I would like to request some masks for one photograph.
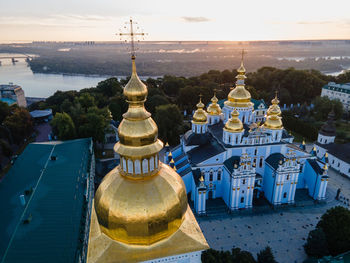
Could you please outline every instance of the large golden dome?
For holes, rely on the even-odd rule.
[[[201,98],[199,102],[196,106],[197,106],[197,109],[194,114],[192,120],[192,122],[200,124],[203,124],[207,122],[207,117],[206,113],[204,109],[205,105],[202,103]]]
[[[265,123],[263,125],[264,128],[271,129],[283,129],[283,125],[282,120],[280,107],[278,106],[279,102],[279,101],[276,94],[275,98],[271,101],[272,104],[267,111]]]
[[[174,170],[167,165],[161,163],[159,173],[141,182],[128,179],[121,175],[119,166],[106,175],[98,189],[95,196],[95,207],[97,216],[102,232],[112,239],[118,241],[128,244],[143,245],[149,245],[168,237],[176,231],[182,223],[187,207],[187,199],[185,187],[182,179]]]
[[[239,112],[235,109],[231,112],[231,117],[226,123],[224,129],[225,131],[235,133],[239,133],[243,131],[244,130],[243,125],[241,121],[238,117],[239,116]]]
[[[249,91],[245,89],[245,86],[244,81],[246,78],[245,73],[245,69],[242,60],[240,68],[236,71],[238,71],[236,86],[236,87],[232,89],[228,95],[228,99],[229,100],[225,101],[225,105],[232,107],[244,108],[251,107],[254,105],[251,101],[251,95]]]
[[[219,105],[217,104],[218,100],[216,96],[216,94],[214,94],[213,98],[211,100],[212,103],[208,106],[207,110],[208,114],[213,115],[220,115],[221,113],[221,109]]]

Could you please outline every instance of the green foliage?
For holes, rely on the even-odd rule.
[[[95,104],[95,100],[93,96],[88,93],[84,93],[79,96],[78,100],[83,109],[85,109],[86,112],[87,110],[87,109],[94,106]]]
[[[317,225],[317,228],[321,228],[323,230],[326,237],[329,252],[334,256],[345,252],[350,250],[350,211],[344,207],[338,206],[328,210],[321,218],[321,219]]]
[[[257,263],[277,263],[272,252],[272,251],[271,247],[267,246],[257,254]]]
[[[51,122],[51,124],[54,134],[56,134],[59,140],[66,140],[73,139],[76,137],[76,133],[75,126],[71,118],[67,113],[63,112],[64,113],[56,113],[54,117]]]
[[[102,115],[95,112],[90,111],[85,117],[84,115],[84,122],[79,128],[79,136],[82,137],[92,137],[94,141],[103,142],[104,140],[104,131],[107,126],[107,122],[106,119],[107,118]]]
[[[1,153],[8,158],[13,154],[13,153],[12,149],[10,145],[6,140],[2,139],[0,139],[0,153]]]
[[[159,138],[164,142],[168,142],[171,145],[175,145],[179,143],[179,136],[182,132],[182,126],[183,122],[182,115],[179,109],[176,105],[172,104],[166,104],[168,105],[163,105],[156,107],[156,113],[154,118],[157,124],[159,129],[158,134]]]
[[[180,78],[173,76],[165,75],[162,82],[161,87],[162,89],[165,93],[166,94],[170,96],[177,96],[179,92],[180,89],[184,87],[184,83],[185,79],[184,78]]]
[[[317,120],[321,120],[325,121],[326,120],[329,113],[330,113],[333,107],[334,110],[336,119],[340,119],[342,117],[343,113],[343,106],[339,99],[331,100],[327,97],[325,96],[323,97],[317,97],[313,100],[315,116]]]
[[[306,244],[304,245],[304,249],[306,253],[310,256],[318,258],[322,258],[324,256],[329,255],[329,254],[326,237],[324,232],[321,228],[317,228],[314,230],[310,231],[307,240]]]
[[[6,117],[10,115],[11,111],[11,108],[7,103],[0,101],[0,125],[3,122]]]
[[[123,91],[120,83],[117,78],[115,78],[113,77],[100,82],[98,84],[96,87],[97,91],[101,92],[104,95],[108,97],[112,97],[116,95],[118,93],[122,93]]]
[[[253,256],[250,252],[244,251],[238,248],[234,248],[230,251],[218,251],[213,249],[209,249],[203,252],[201,256],[202,263],[256,263],[256,262]]]
[[[15,142],[19,143],[29,136],[33,131],[33,125],[32,121],[31,116],[27,110],[23,108],[14,108],[12,114],[7,116],[3,122],[6,127],[10,130],[12,137],[13,138]]]
[[[155,114],[155,111],[157,106],[169,104],[169,103],[168,99],[165,96],[157,94],[148,98],[145,104],[146,109],[153,115]]]
[[[284,127],[288,130],[293,130],[293,131],[298,133],[309,140],[312,141],[316,140],[318,135],[318,130],[315,126],[303,121],[296,117],[295,116],[292,112],[288,111],[284,111],[283,113],[282,111],[282,119]]]

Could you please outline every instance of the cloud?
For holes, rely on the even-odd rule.
[[[212,20],[206,17],[192,17],[184,16],[180,18],[182,18],[182,20],[185,20],[183,21],[191,23],[206,22],[210,21]]]

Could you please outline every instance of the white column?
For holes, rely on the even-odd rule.
[[[322,194],[322,198],[325,198],[327,186],[328,184],[328,179],[325,179],[323,193]]]

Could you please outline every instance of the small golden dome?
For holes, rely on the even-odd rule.
[[[105,176],[96,193],[95,198],[95,209],[101,231],[113,240],[119,241],[127,244],[142,245],[150,245],[171,235],[181,226],[187,207],[187,197],[184,183],[180,176],[171,168],[167,165],[160,163],[160,169],[157,175],[141,182],[129,179],[121,175],[119,166]]]
[[[272,103],[267,111],[266,119],[264,124],[262,126],[268,129],[283,129],[283,125],[282,120],[280,107],[278,105],[279,101],[276,94],[275,98],[271,101]]]
[[[205,124],[207,121],[207,116],[205,111],[204,108],[205,105],[202,102],[200,97],[200,100],[198,104],[195,106],[197,106],[197,110],[195,112],[193,116],[193,118],[192,122],[199,124]]]
[[[225,105],[232,107],[237,107],[241,108],[244,107],[244,108],[253,106],[253,104],[251,101],[251,95],[249,91],[245,89],[244,79],[246,78],[245,73],[245,69],[242,60],[240,68],[236,71],[238,71],[236,86],[234,89],[232,89],[228,95],[228,99],[229,100],[225,101]]]
[[[215,93],[214,94],[214,95],[212,99],[211,100],[212,103],[208,106],[207,110],[208,114],[213,115],[220,115],[221,113],[221,109],[219,105],[217,104],[218,100]]]
[[[239,116],[239,112],[235,109],[231,112],[231,118],[227,121],[225,125],[224,130],[228,132],[239,133],[243,131],[243,125],[241,121],[238,117]]]

